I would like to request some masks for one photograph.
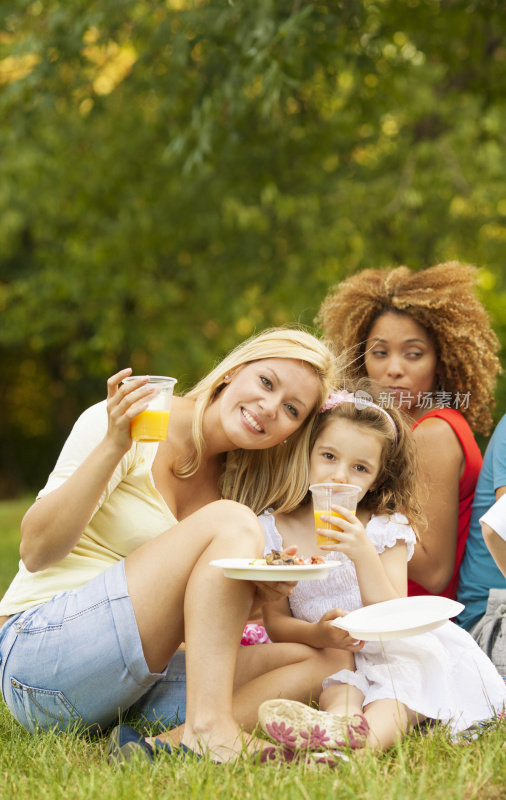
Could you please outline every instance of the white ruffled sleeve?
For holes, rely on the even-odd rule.
[[[262,513],[258,518],[264,528],[266,536],[264,555],[274,550],[282,550],[283,548],[282,539],[276,527],[274,514],[268,510]]]
[[[412,558],[416,541],[416,536],[406,517],[400,513],[395,513],[391,515],[372,516],[366,528],[367,534],[371,540],[379,554],[383,553],[385,549],[392,547],[400,541],[405,541],[407,548],[407,558],[408,562]]]

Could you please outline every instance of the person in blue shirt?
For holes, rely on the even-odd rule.
[[[456,619],[457,623],[470,632],[494,663],[501,674],[506,677],[506,578],[497,565],[483,537],[480,519],[502,495],[506,494],[506,414],[498,424],[487,447],[475,492],[469,533],[464,557],[461,567],[457,599],[465,605],[465,609]]]

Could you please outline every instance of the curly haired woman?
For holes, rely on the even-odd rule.
[[[454,261],[413,272],[405,266],[389,269],[369,269],[361,271],[330,290],[322,305],[317,319],[328,341],[338,353],[346,350],[352,376],[367,376],[382,387],[381,400],[384,405],[403,408],[410,416],[419,454],[419,480],[424,490],[427,524],[409,566],[409,594],[436,594],[455,598],[461,563],[469,530],[471,508],[482,459],[472,431],[488,434],[492,424],[493,395],[500,364],[497,355],[499,344],[486,312],[475,293],[476,268]]]

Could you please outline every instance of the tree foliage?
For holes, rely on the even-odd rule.
[[[405,264],[418,268],[455,258],[481,266],[481,292],[500,337],[506,339],[506,292],[502,268],[506,245],[505,152],[506,138],[506,10],[500,0],[254,0],[100,0],[20,0],[0,11],[0,354],[4,376],[2,387],[0,494],[41,483],[78,411],[104,395],[106,377],[128,363],[137,372],[173,374],[186,389],[238,340],[268,325],[298,322],[311,326],[328,286],[363,267]],[[504,413],[506,392],[500,388],[497,413]]]

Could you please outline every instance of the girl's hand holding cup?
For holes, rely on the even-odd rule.
[[[364,554],[372,549],[375,552],[374,546],[367,535],[363,524],[357,518],[353,512],[343,506],[333,505],[331,511],[338,515],[338,521],[334,515],[326,515],[322,517],[322,521],[327,521],[335,530],[326,530],[325,533],[329,540],[328,544],[320,545],[322,550],[342,552],[350,558],[354,562],[360,559]],[[330,540],[334,540],[334,544],[330,544]]]
[[[321,547],[327,544],[333,545],[337,540],[334,534],[334,528],[340,529],[337,522],[343,515],[337,510],[337,506],[342,506],[355,515],[358,500],[361,490],[359,486],[329,482],[313,484],[309,486],[312,496],[316,534],[316,544]]]

